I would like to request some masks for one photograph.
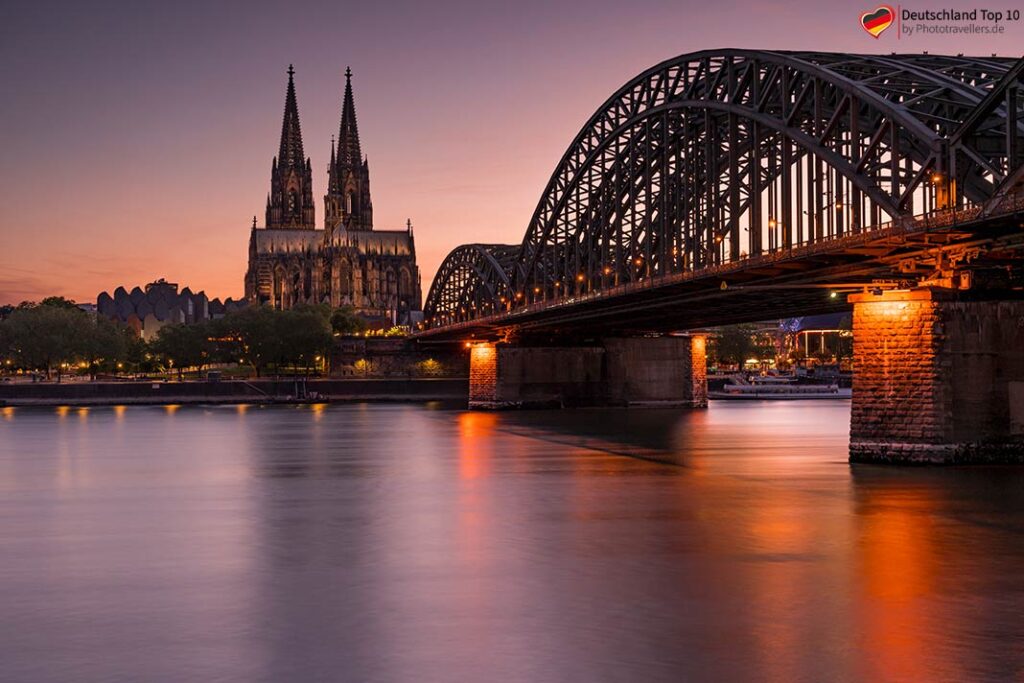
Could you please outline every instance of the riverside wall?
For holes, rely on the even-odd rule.
[[[26,383],[0,383],[0,406],[62,405],[170,404],[175,403],[261,403],[288,402],[304,395],[300,380],[259,380],[185,381]],[[328,401],[417,401],[440,400],[465,401],[468,394],[468,380],[464,378],[416,379],[313,379],[304,381],[307,401],[312,393]]]

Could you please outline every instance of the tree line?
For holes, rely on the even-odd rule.
[[[303,305],[284,312],[263,306],[252,306],[230,313],[219,319],[191,324],[166,324],[148,344],[131,327],[83,311],[72,302],[59,297],[50,297],[38,303],[27,302],[4,311],[5,316],[0,322],[0,356],[9,370],[36,371],[59,378],[68,371],[87,372],[93,378],[100,374],[125,371],[144,372],[175,370],[180,376],[188,369],[202,370],[211,364],[236,363],[251,367],[256,375],[299,369],[308,373],[330,354],[334,335],[358,334],[365,329],[365,322],[349,307],[333,309],[325,305]]]

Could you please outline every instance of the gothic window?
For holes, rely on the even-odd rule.
[[[282,269],[279,268],[274,270],[273,281],[273,289],[274,307],[278,309],[283,308],[283,299],[285,291],[285,275]]]
[[[399,294],[402,298],[406,298],[412,296],[412,279],[409,271],[404,268],[402,268],[400,272],[399,281]]]
[[[348,192],[346,199],[346,213],[350,214],[353,212],[354,200],[354,192]]]
[[[353,279],[353,275],[351,267],[347,260],[342,260],[340,266],[340,274],[339,278],[340,292],[343,295],[347,295],[352,293],[353,289],[352,283]]]
[[[298,204],[298,200],[297,193],[293,190],[288,192],[288,213],[292,215],[297,214]]]

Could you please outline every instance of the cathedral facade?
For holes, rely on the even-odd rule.
[[[338,143],[332,140],[322,229],[316,227],[311,163],[304,153],[293,71],[289,66],[284,116],[278,156],[272,162],[270,190],[267,201],[264,227],[257,227],[255,216],[250,234],[248,268],[245,278],[245,296],[248,301],[285,310],[301,303],[325,303],[334,307],[351,306],[368,319],[394,324],[416,323],[421,311],[421,291],[411,222],[402,230],[374,230],[368,161],[361,153],[350,71],[347,70]]]

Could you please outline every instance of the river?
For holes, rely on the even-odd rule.
[[[483,413],[436,405],[357,404],[278,407],[127,407],[0,410],[0,679],[12,681],[1004,681],[1024,677],[1024,468],[890,468],[847,464],[848,401],[713,403],[709,411],[613,410]]]

